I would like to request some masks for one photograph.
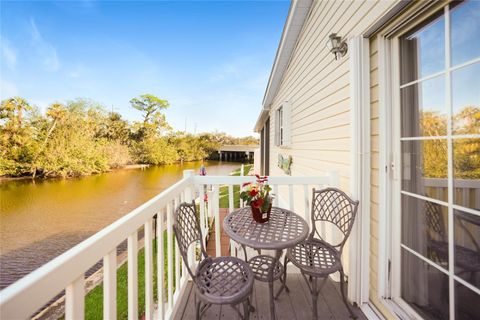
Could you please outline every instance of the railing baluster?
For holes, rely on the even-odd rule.
[[[229,213],[233,212],[234,210],[234,196],[233,185],[229,183],[228,188],[229,207]],[[234,241],[230,240],[230,251],[232,255],[236,256],[234,253],[235,248],[235,244]]]
[[[291,185],[288,185],[289,193],[289,209],[293,211],[294,209],[294,198],[293,185],[289,184]]]
[[[244,168],[243,163],[240,170],[240,176],[243,177],[244,175]],[[240,199],[240,207],[244,207],[245,205],[244,201]],[[242,192],[244,188],[243,187],[242,185],[239,185],[239,192]]]
[[[309,199],[310,195],[309,197],[308,185],[303,185],[304,193],[304,218],[307,223],[309,226],[310,228],[310,223],[311,219],[310,214]]]
[[[152,247],[153,243],[152,228],[152,221],[150,218],[144,225],[144,236],[145,246],[144,250],[145,262],[145,319],[153,319],[153,258]]]
[[[157,218],[157,294],[158,300],[157,315],[157,319],[162,320],[164,317],[164,219],[163,210],[158,213]]]
[[[199,192],[199,196],[200,216],[200,224],[202,228],[202,233],[203,237],[202,242],[205,247],[206,245],[205,238],[207,235],[207,229],[205,211],[205,204],[204,199],[205,191],[205,187],[202,183],[198,186]]]
[[[84,319],[85,294],[85,280],[83,272],[76,280],[66,287],[65,318],[67,320]]]
[[[208,218],[213,219],[214,213],[213,205],[214,199],[213,200],[214,194],[211,190],[207,192],[208,196]],[[208,219],[207,222],[208,230],[210,227],[210,225],[208,223]]]
[[[181,256],[178,245],[177,241],[174,242],[175,254],[175,292],[174,296],[175,298],[177,294],[178,295],[180,284],[180,276],[181,278],[180,270],[180,266]],[[180,203],[180,199],[178,195],[174,200],[174,205],[175,211],[177,209]]]
[[[229,200],[229,213],[233,212],[234,210],[234,198],[233,185],[229,184],[228,186]]]
[[[138,245],[138,231],[136,231],[128,237],[128,319],[138,319],[138,267],[137,263]]]
[[[274,184],[276,185],[273,185],[273,193],[275,197],[274,200],[274,206],[278,207],[279,206],[279,202],[278,185]]]
[[[104,284],[103,301],[103,319],[116,319],[117,317],[116,313],[117,291],[117,255],[116,248],[110,252],[110,253],[103,257],[103,280]]]
[[[220,225],[219,202],[219,188],[216,184],[213,188],[214,197],[212,205],[214,210],[215,220],[215,237],[216,251],[216,255],[217,257],[221,256],[221,245],[220,241],[221,237],[220,230]]]
[[[183,281],[187,280],[188,277],[189,279],[189,275],[186,269],[188,264],[189,265],[194,265],[195,263],[195,255],[197,244],[196,242],[188,248],[187,260],[189,261],[183,261],[182,267],[182,279]],[[194,189],[192,186],[187,186],[184,191],[184,201],[188,203],[192,203],[193,199]],[[192,176],[193,174],[193,169],[191,172],[185,171],[184,172],[184,177]]]
[[[167,263],[168,271],[168,282],[167,287],[168,285],[168,307],[170,311],[172,311],[173,305],[173,242],[172,244],[173,238],[173,210],[172,205],[170,200],[167,206],[167,259],[168,259]]]

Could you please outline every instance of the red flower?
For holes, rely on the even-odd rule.
[[[247,186],[251,184],[251,182],[245,182],[247,183],[243,183],[242,186],[243,187]]]
[[[260,199],[262,198],[255,200],[251,202],[251,205],[255,208],[259,208],[263,205],[264,201],[264,199]]]
[[[253,189],[249,192],[250,196],[252,196],[253,197],[258,194],[258,190],[257,189]]]

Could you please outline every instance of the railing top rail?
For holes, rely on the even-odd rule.
[[[272,185],[321,185],[338,186],[338,177],[333,173],[328,173],[321,176],[307,176],[303,177],[297,176],[288,176],[280,177],[272,176],[268,177],[268,183]],[[194,176],[194,184],[240,184],[248,182],[252,182],[256,181],[256,176]]]
[[[129,235],[142,226],[145,222],[164,207],[186,187],[192,184],[192,177],[185,177],[142,205],[82,242],[11,285],[0,292],[0,314],[6,319],[26,318],[30,316],[93,265],[122,242]]]

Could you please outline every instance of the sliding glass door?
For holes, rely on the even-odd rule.
[[[398,247],[399,256],[395,268],[399,268],[399,299],[424,319],[480,319],[480,1],[467,1],[449,5],[412,30],[398,38],[399,74],[399,112],[400,136],[396,137],[400,155],[401,169],[399,180],[400,191],[395,194],[400,205],[400,226],[391,226],[400,229],[400,240],[393,244]]]

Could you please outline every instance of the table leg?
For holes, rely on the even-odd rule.
[[[287,285],[286,284],[286,273],[287,257],[285,252],[285,258],[283,266],[284,268],[283,276],[280,277],[281,285],[281,286],[277,292],[276,296],[275,294],[275,299],[277,299],[284,288],[288,294],[289,290],[290,291]]]
[[[276,265],[279,261],[282,253],[282,250],[275,250],[275,254],[273,263],[270,267],[268,277],[269,288],[270,298],[270,316],[271,320],[275,320],[276,319],[275,315],[274,296],[273,284],[274,280],[274,273]]]

